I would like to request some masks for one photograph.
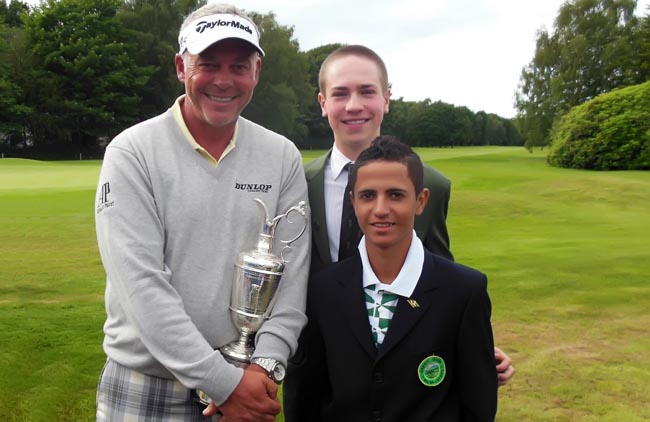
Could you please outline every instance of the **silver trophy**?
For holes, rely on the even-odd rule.
[[[274,305],[277,291],[285,266],[284,252],[304,233],[307,224],[306,209],[306,204],[303,200],[296,206],[290,208],[284,213],[269,220],[268,211],[264,203],[259,199],[255,198],[256,203],[260,206],[264,214],[264,222],[258,238],[256,248],[250,251],[240,253],[237,260],[235,277],[233,281],[230,310],[234,324],[240,332],[239,340],[223,346],[220,350],[225,359],[236,365],[241,364],[248,365],[254,350],[254,335],[268,317]],[[278,256],[272,254],[274,235],[277,225],[283,218],[290,222],[290,215],[295,212],[304,218],[304,224],[297,236],[290,240],[279,240],[284,246]]]
[[[256,248],[246,252],[241,252],[238,256],[232,288],[230,309],[233,322],[241,334],[237,340],[226,345],[219,349],[226,360],[239,367],[245,367],[249,365],[254,351],[254,338],[256,333],[268,317],[274,305],[277,291],[285,266],[288,261],[284,259],[284,253],[291,248],[291,244],[301,237],[307,226],[308,222],[306,213],[307,205],[303,200],[296,206],[289,208],[285,213],[270,219],[266,206],[259,198],[253,199],[261,208],[264,214],[264,222],[258,238]],[[284,245],[281,250],[279,256],[272,254],[275,230],[279,222],[284,219],[292,224],[290,217],[293,212],[303,217],[304,223],[297,236],[289,240],[279,240]],[[196,390],[199,402],[208,405],[210,399],[200,390]]]

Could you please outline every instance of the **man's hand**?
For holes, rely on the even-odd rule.
[[[515,373],[515,369],[509,356],[500,349],[495,346],[495,355],[496,367],[498,375],[498,382],[499,386],[505,385],[511,380]]]
[[[220,421],[225,422],[275,422],[275,416],[279,414],[281,409],[280,404],[277,399],[277,393],[278,387],[268,376],[266,371],[256,365],[251,365],[244,370],[244,374],[239,384],[225,402],[218,407],[212,402],[203,413],[207,416],[213,415],[219,410],[223,415]]]

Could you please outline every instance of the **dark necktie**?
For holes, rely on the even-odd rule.
[[[344,170],[348,172],[348,183],[345,189],[343,201],[341,220],[341,225],[338,260],[340,261],[354,254],[357,249],[359,241],[361,238],[362,234],[358,224],[350,198],[350,191],[353,189],[350,185],[349,171],[353,164],[351,161],[345,165]]]

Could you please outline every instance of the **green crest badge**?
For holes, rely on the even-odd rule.
[[[423,360],[418,367],[418,376],[423,385],[430,387],[434,387],[440,384],[444,380],[446,373],[446,368],[444,360],[438,356],[432,355]]]

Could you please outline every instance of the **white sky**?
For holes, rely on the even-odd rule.
[[[245,10],[263,13],[273,11],[279,24],[294,26],[294,36],[304,51],[329,43],[362,44],[372,48],[385,60],[393,88],[393,98],[417,101],[427,98],[467,107],[476,112],[481,110],[512,118],[515,114],[513,103],[522,68],[531,61],[535,48],[535,33],[544,26],[550,32],[559,8],[565,0],[273,0],[209,0],[210,3],[229,2]],[[638,0],[636,15],[646,16],[650,0]],[[26,0],[33,5],[40,0]]]
[[[264,13],[273,11],[279,24],[294,26],[294,35],[303,51],[329,43],[362,44],[373,49],[385,60],[393,88],[393,98],[417,101],[429,98],[433,101],[439,100],[459,106],[466,106],[476,113],[481,110],[512,118],[515,114],[513,103],[522,68],[531,61],[535,48],[535,33],[544,26],[550,31],[563,0],[274,0],[231,0],[239,8]],[[639,0],[636,14],[645,17],[650,0]]]

